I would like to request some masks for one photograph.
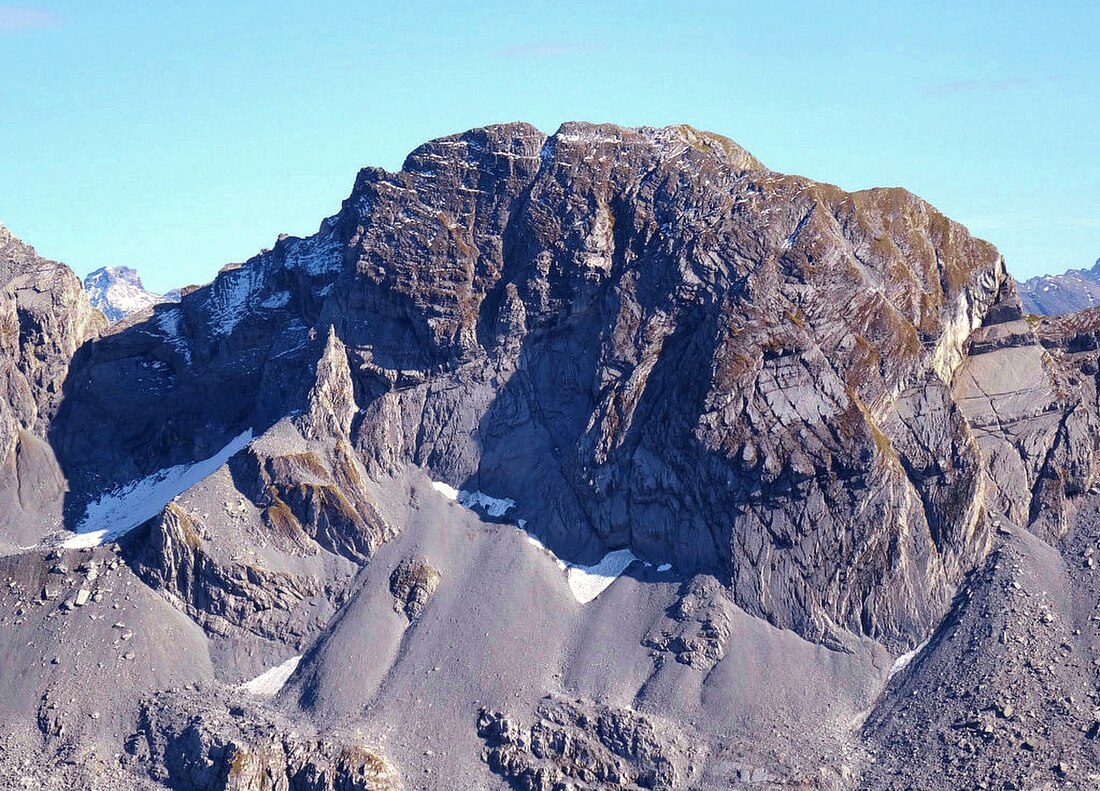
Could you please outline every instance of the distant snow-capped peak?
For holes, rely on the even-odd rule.
[[[178,301],[178,291],[166,296],[149,292],[143,287],[141,279],[136,270],[123,266],[101,267],[91,273],[84,279],[84,287],[93,306],[101,310],[110,322],[114,323],[132,314],[161,303],[173,301]]]
[[[1057,275],[1045,275],[1034,277],[1019,283],[1019,291],[1024,310],[1030,313],[1046,315],[1057,315],[1097,306],[1100,302],[1100,258],[1091,269],[1072,269]]]

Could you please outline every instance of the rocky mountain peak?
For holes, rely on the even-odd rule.
[[[316,380],[308,395],[308,410],[298,422],[306,437],[316,439],[349,437],[357,408],[354,398],[353,385],[345,346],[337,336],[334,328],[330,326],[324,348],[316,367]]]
[[[88,274],[84,280],[84,287],[93,306],[101,310],[111,323],[117,322],[131,315],[168,301],[178,301],[178,296],[164,296],[147,291],[144,287],[137,270],[124,266],[101,267]]]
[[[1100,259],[1089,269],[1071,269],[1060,275],[1044,275],[1031,278],[1020,284],[1020,292],[1024,308],[1028,313],[1044,315],[1057,315],[1093,307],[1100,306]]]
[[[33,247],[23,242],[4,226],[0,223],[0,281],[6,281],[26,270],[40,260]]]
[[[124,419],[146,440],[138,450],[120,444],[107,419],[81,433],[61,429],[63,453],[81,490],[105,468],[130,476],[212,453],[246,428],[262,431],[290,412],[303,412],[313,428],[342,433],[374,473],[392,475],[412,463],[435,478],[523,502],[527,528],[563,557],[582,562],[625,547],[642,557],[731,580],[740,606],[816,640],[848,630],[903,645],[922,632],[964,570],[984,552],[985,467],[952,394],[970,336],[996,304],[1019,304],[998,252],[904,189],[841,192],[837,187],[771,172],[730,140],[682,126],[638,129],[576,123],[548,136],[527,124],[501,124],[431,141],[412,151],[399,173],[364,168],[340,211],[309,238],[288,237],[139,325],[102,343],[65,419],[85,426],[127,401]],[[935,439],[914,421],[926,397],[946,405]],[[137,384],[116,376],[138,362],[148,402],[120,398]],[[170,427],[161,418],[166,403],[195,404]],[[878,548],[873,570],[862,561],[869,542]],[[1028,483],[1012,497],[1030,503]],[[84,461],[107,452],[111,464]],[[939,464],[946,476],[921,473]]]
[[[60,500],[65,488],[64,478],[45,439],[50,425],[60,406],[71,364],[80,347],[105,329],[103,317],[91,307],[77,278],[67,266],[45,259],[0,225],[0,516],[0,553],[13,541],[24,543],[60,526]]]
[[[1100,595],[1091,574],[1100,493],[1099,310],[1039,321],[1027,315],[998,250],[902,188],[854,191],[770,170],[730,140],[684,126],[657,129],[569,123],[550,136],[519,122],[471,130],[419,145],[397,173],[364,167],[345,202],[307,238],[287,236],[171,304],[155,304],[104,334],[79,332],[80,284],[9,279],[0,293],[0,332],[8,398],[8,502],[52,480],[55,533],[20,518],[13,551],[0,646],[26,657],[12,706],[63,746],[102,738],[105,755],[182,788],[247,769],[250,777],[391,779],[391,767],[364,734],[404,733],[383,743],[424,784],[487,788],[489,771],[518,789],[553,784],[719,788],[773,781],[793,787],[891,787],[909,761],[962,778],[975,744],[1011,752],[1038,784],[1053,763],[1035,750],[1035,734],[1067,746],[1058,776],[1081,776],[1093,752],[1085,693],[1056,702],[1041,675],[1095,690],[1089,623]],[[87,683],[47,664],[78,608],[106,608],[119,590],[128,607],[92,619],[83,661],[117,669],[112,730],[96,736],[66,687]],[[134,662],[139,641],[115,612],[144,616],[150,662]],[[989,675],[971,657],[998,664],[998,690],[968,689]],[[32,460],[57,454],[51,478]],[[143,734],[132,736],[137,700]]]

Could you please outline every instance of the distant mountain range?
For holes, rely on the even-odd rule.
[[[1100,258],[1091,269],[1071,269],[1060,275],[1045,275],[1031,278],[1019,284],[1020,296],[1025,312],[1044,315],[1058,315],[1100,305]]]
[[[84,280],[84,287],[92,306],[100,309],[111,323],[117,322],[128,316],[158,304],[179,301],[179,292],[174,290],[165,295],[156,294],[145,289],[137,271],[127,266],[101,267],[90,273]]]

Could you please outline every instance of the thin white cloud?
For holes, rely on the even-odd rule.
[[[522,58],[564,56],[598,51],[604,49],[602,45],[578,42],[562,42],[534,42],[513,46],[498,50],[497,54],[505,57]]]
[[[1023,89],[1061,80],[1061,76],[1051,76],[1029,77],[1017,76],[998,79],[968,79],[927,84],[921,87],[921,91],[926,94],[940,96],[947,96],[960,94],[991,93]]]
[[[61,18],[56,12],[42,7],[7,5],[0,4],[0,33],[11,33],[55,27],[60,24]]]

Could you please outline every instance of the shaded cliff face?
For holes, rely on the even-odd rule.
[[[1076,396],[1054,383],[997,251],[902,189],[849,193],[810,180],[773,173],[729,140],[685,127],[634,130],[570,123],[550,137],[516,123],[429,142],[412,153],[399,173],[363,169],[345,206],[308,239],[285,238],[261,255],[98,343],[68,382],[66,403],[52,436],[75,487],[69,515],[78,517],[87,498],[111,485],[211,454],[245,428],[258,434],[288,414],[305,412],[336,368],[351,379],[325,430],[338,433],[373,477],[394,474],[410,462],[450,485],[514,500],[526,527],[564,558],[593,562],[610,549],[627,547],[646,560],[719,575],[746,610],[838,648],[855,632],[898,646],[914,643],[943,609],[958,578],[989,550],[988,511],[1063,527],[1066,501],[1091,474],[1091,443],[1068,481],[1044,474],[1067,429],[1060,418]],[[966,343],[983,324],[1015,326],[1013,348],[1037,368],[1019,415],[1021,436],[1001,437],[1002,410],[979,395],[1000,368],[973,362]],[[340,342],[347,369],[323,361],[329,327]],[[1051,424],[1033,430],[1026,421],[1046,416]]]
[[[64,384],[73,356],[84,342],[96,336],[107,323],[89,304],[79,280],[67,266],[40,258],[33,248],[14,237],[7,229],[0,225],[0,515],[0,545],[31,543],[50,529],[60,527],[60,500],[65,484],[51,449],[43,440],[60,403]]]

